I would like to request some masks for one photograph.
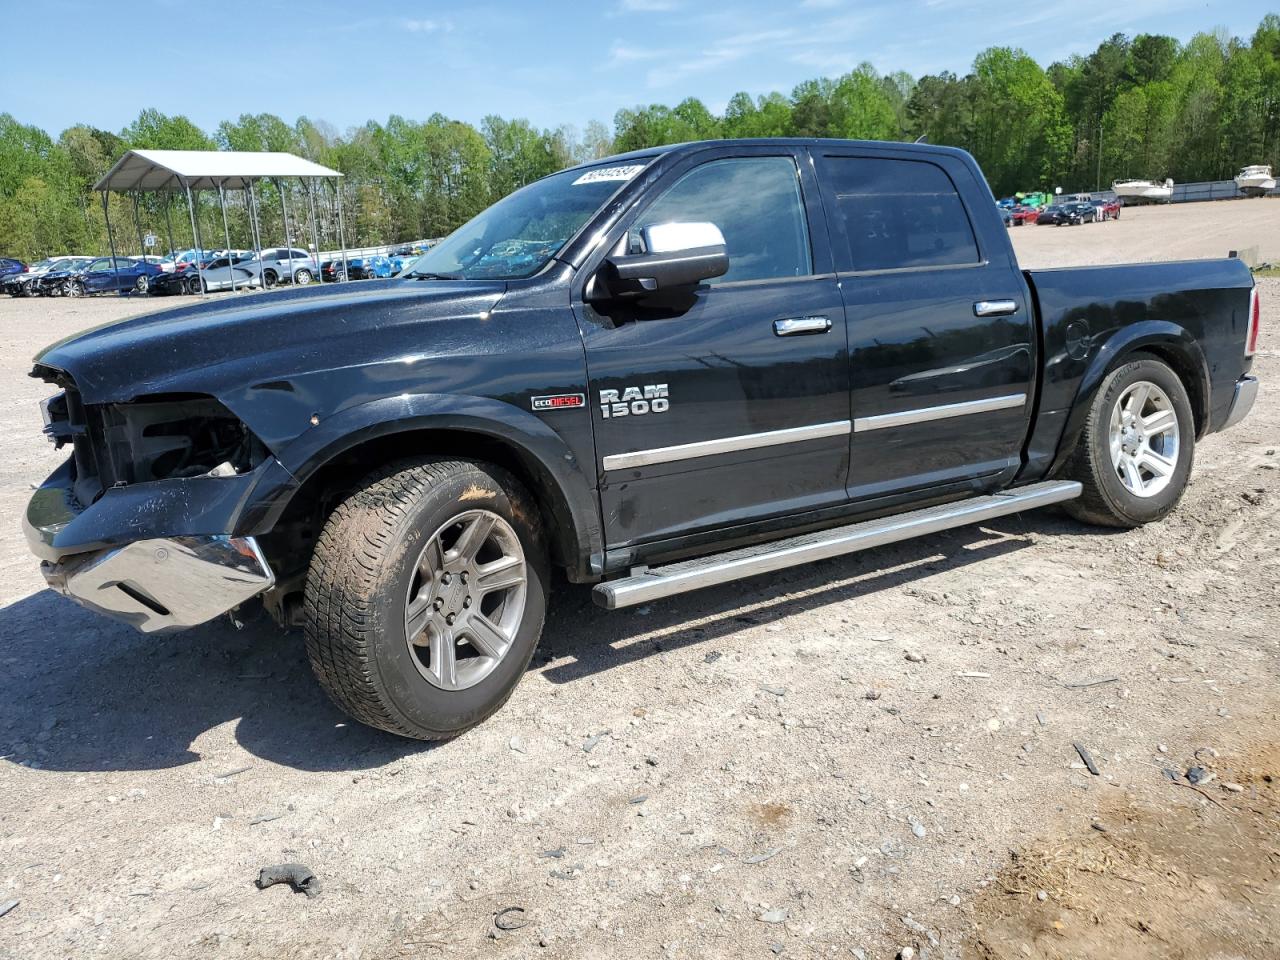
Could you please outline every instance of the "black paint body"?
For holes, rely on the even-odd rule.
[[[1169,357],[1189,383],[1201,434],[1221,426],[1242,373],[1251,275],[1235,260],[1020,272],[990,193],[972,157],[961,151],[922,145],[780,140],[709,142],[627,154],[626,162],[647,163],[537,276],[511,281],[401,279],[239,296],[234,301],[187,305],[99,328],[48,348],[37,359],[37,375],[73,381],[84,405],[120,403],[155,394],[211,394],[243,421],[271,454],[245,476],[162,480],[109,489],[67,523],[69,466],[36,493],[27,517],[43,537],[35,549],[48,559],[133,540],[181,535],[269,533],[298,491],[331,459],[371,440],[402,434],[404,454],[467,455],[472,440],[504,446],[538,490],[560,558],[572,579],[586,582],[642,563],[713,550],[864,515],[881,514],[1052,476],[1078,435],[1088,403],[1115,359],[1137,348]],[[797,165],[812,253],[811,276],[701,286],[676,304],[586,303],[583,287],[647,205],[685,172],[719,157],[789,156]],[[936,164],[952,179],[973,226],[979,257],[963,267],[857,271],[824,176],[826,163],[859,158]],[[1024,394],[1025,402],[984,413],[605,471],[610,455]],[[664,384],[670,407],[644,416],[604,417],[600,392]],[[825,316],[829,331],[795,338],[774,335],[775,320]],[[534,410],[532,397],[585,394],[586,406]],[[1012,316],[977,317],[974,303],[1012,299]]]

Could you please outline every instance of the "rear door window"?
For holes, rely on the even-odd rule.
[[[881,158],[825,156],[822,165],[834,209],[836,225],[847,241],[847,258],[841,268],[856,271],[867,271],[979,264],[980,258],[973,228],[954,183],[943,168],[931,162]]]

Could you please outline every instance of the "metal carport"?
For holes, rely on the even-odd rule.
[[[248,191],[250,224],[260,271],[262,246],[255,184],[261,180],[298,179],[303,186],[309,202],[318,281],[323,282],[320,267],[320,249],[314,190],[319,180],[341,178],[341,173],[292,154],[279,152],[156,150],[140,149],[127,151],[93,187],[101,192],[114,269],[116,253],[107,200],[108,192],[133,193],[135,222],[141,243],[141,227],[138,218],[138,194],[146,192],[185,193],[195,246],[203,255],[205,248],[198,229],[194,197],[199,190],[217,190],[228,251],[231,246],[226,210],[226,191],[237,189]],[[337,190],[338,231],[343,263],[342,281],[347,278],[347,262],[341,193]],[[288,231],[288,206],[281,188],[281,203],[286,235]],[[167,205],[165,211],[170,251],[175,250]],[[202,295],[204,291],[203,270],[198,256],[197,269]],[[233,271],[232,288],[236,290]]]

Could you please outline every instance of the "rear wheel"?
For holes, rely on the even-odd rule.
[[[149,279],[147,275],[143,274],[136,279],[134,286],[134,290],[138,293],[143,294],[147,293],[149,286]]]
[[[298,285],[306,285],[311,283],[313,278],[311,272],[306,269],[299,269],[294,274],[294,283]]]
[[[507,700],[529,663],[542,629],[548,590],[548,562],[534,502],[514,477],[497,467],[464,461],[430,460],[397,464],[369,476],[329,517],[316,547],[305,586],[304,607],[307,650],[315,674],[334,703],[360,722],[406,737],[428,740],[453,737],[488,718]]]
[[[1083,497],[1065,504],[1066,509],[1080,520],[1105,526],[1133,527],[1164,518],[1174,507],[1185,489],[1194,457],[1195,425],[1188,395],[1180,379],[1169,366],[1154,358],[1144,357],[1122,365],[1107,376],[1092,403],[1085,427],[1068,467],[1067,476],[1083,483]]]

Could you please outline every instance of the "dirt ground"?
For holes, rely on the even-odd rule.
[[[0,958],[225,958],[831,957],[1038,958],[1280,958],[1280,597],[1277,592],[1280,468],[1280,281],[1263,282],[1262,397],[1249,420],[1201,444],[1187,497],[1166,522],[1129,533],[1086,528],[1054,512],[1031,513],[621,613],[596,610],[585,587],[557,592],[540,652],[509,704],[481,728],[451,743],[423,747],[348,724],[314,685],[298,637],[257,621],[238,631],[223,621],[175,637],[149,638],[102,620],[47,591],[17,527],[29,489],[57,463],[34,407],[48,387],[26,377],[32,352],[49,341],[140,309],[128,299],[0,301],[0,826],[0,912]],[[1026,266],[1221,255],[1253,246],[1280,261],[1280,201],[1251,201],[1126,211],[1120,222],[1065,229],[1022,227],[1011,234]],[[318,898],[252,886],[263,865],[305,862],[324,885]],[[1194,788],[1181,776],[1195,765],[1213,776]]]

